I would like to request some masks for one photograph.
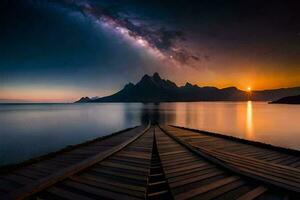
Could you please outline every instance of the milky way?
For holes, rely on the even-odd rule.
[[[137,82],[145,73],[152,74],[156,72],[180,85],[190,82],[202,86],[215,86],[220,88],[234,86],[244,90],[251,86],[252,90],[300,86],[300,2],[291,0],[277,1],[245,0],[241,1],[231,0],[222,1],[216,0],[72,0],[2,0],[0,4],[1,9],[0,16],[0,99],[41,99],[57,101],[72,101],[81,96],[102,96],[110,94],[120,89],[128,82]]]
[[[73,10],[79,11],[85,16],[92,20],[96,23],[105,28],[112,29],[121,35],[130,42],[132,42],[147,49],[152,54],[158,58],[168,62],[170,62],[176,66],[183,66],[196,67],[199,60],[199,58],[196,53],[189,49],[182,46],[181,42],[185,41],[184,33],[178,30],[173,30],[163,26],[150,26],[147,21],[134,21],[127,12],[114,12],[98,3],[99,2],[91,0],[83,1],[58,1],[57,4]]]

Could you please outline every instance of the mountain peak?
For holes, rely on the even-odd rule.
[[[161,80],[161,78],[159,74],[160,73],[155,72],[152,77],[153,77],[154,80]]]
[[[83,97],[77,101],[78,103],[97,102],[155,102],[198,101],[242,101],[249,100],[249,93],[241,90],[235,87],[229,87],[221,89],[214,87],[201,87],[192,84],[188,82],[183,86],[179,87],[173,82],[167,79],[162,79],[157,72],[152,75],[153,76],[145,74],[141,80],[137,84],[130,83],[126,84],[124,88],[118,92],[112,95],[100,98],[95,98]],[[275,90],[261,91],[256,91],[251,94],[251,100],[260,100],[267,101],[281,98],[284,96],[288,96],[299,95],[300,91],[300,86],[299,88],[279,89]]]
[[[145,74],[142,78],[141,80],[146,80],[150,78],[151,77],[147,74]]]
[[[161,81],[162,79],[159,74],[159,73],[156,72],[151,76],[147,74],[146,74],[142,77],[141,81],[150,80],[151,79],[155,82]]]
[[[160,76],[157,72],[153,74],[152,78],[153,82],[159,85],[163,84],[163,82],[166,82],[162,79],[161,78]]]
[[[198,85],[194,84],[194,85],[188,82],[186,82],[186,84],[182,87],[184,88],[188,88],[186,89],[193,88],[199,88]]]
[[[75,102],[76,103],[86,103],[91,101],[92,99],[88,97],[82,97],[81,99]]]
[[[234,91],[238,91],[238,88],[236,87],[230,86],[232,87],[228,87],[221,89],[224,90],[229,90]]]
[[[193,87],[193,85],[191,83],[187,82],[186,81],[185,87]]]
[[[128,83],[124,86],[124,89],[129,89],[134,87],[134,84],[130,82]]]

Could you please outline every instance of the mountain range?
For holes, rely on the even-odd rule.
[[[279,104],[300,104],[300,95],[296,95],[298,96],[290,96],[284,97],[278,100],[274,101],[273,101],[270,103]]]
[[[255,91],[247,92],[234,87],[229,87],[220,89],[215,87],[201,87],[187,82],[184,86],[177,86],[173,81],[162,79],[158,73],[155,73],[151,76],[145,74],[137,84],[130,83],[126,84],[123,89],[122,89],[116,93],[109,96],[98,98],[83,97],[74,103],[112,102],[182,102],[205,101],[245,101],[249,100],[260,101],[271,101],[279,99],[286,96],[300,95],[300,87]]]

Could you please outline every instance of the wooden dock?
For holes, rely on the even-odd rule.
[[[149,125],[136,127],[113,135],[78,146],[69,150],[58,153],[35,162],[25,164],[0,174],[0,199],[52,199],[56,200],[71,199],[89,200],[94,199],[218,199],[237,199],[241,200],[260,199],[300,199],[300,152],[207,132],[172,126]]]

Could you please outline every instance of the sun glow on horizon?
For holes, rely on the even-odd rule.
[[[0,102],[25,102],[50,103],[59,102],[57,103],[66,102],[73,102],[77,100],[83,96],[89,96],[91,97],[97,95],[101,96],[105,96],[114,92],[111,90],[107,90],[85,89],[69,86],[63,86],[41,85],[39,86],[25,85],[21,87],[17,86],[7,86],[0,89]]]

